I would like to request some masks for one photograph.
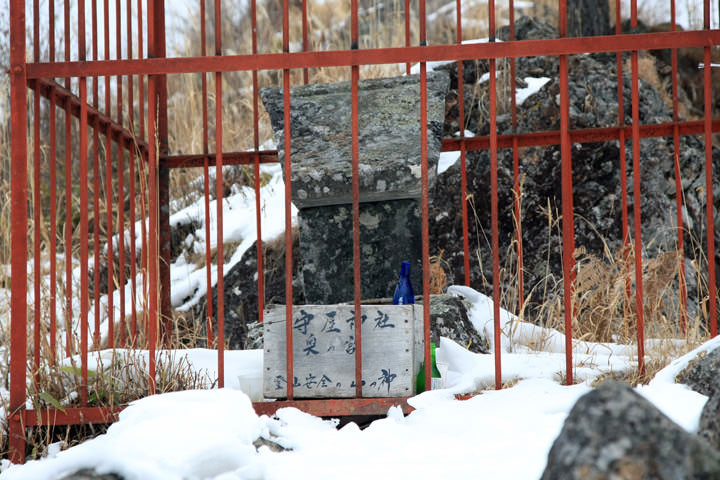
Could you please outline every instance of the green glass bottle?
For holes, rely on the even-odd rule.
[[[431,349],[431,390],[442,388],[442,382],[441,375],[436,363],[436,348],[433,341],[430,345]],[[423,362],[416,378],[416,395],[425,391],[425,367]]]

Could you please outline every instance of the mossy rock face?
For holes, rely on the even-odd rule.
[[[720,479],[720,453],[698,436],[690,434],[663,414],[651,403],[636,393],[627,385],[612,381],[606,381],[589,393],[580,398],[569,414],[561,431],[550,451],[546,468],[542,480],[605,479]]]

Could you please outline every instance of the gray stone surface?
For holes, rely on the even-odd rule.
[[[61,480],[122,480],[125,478],[118,474],[112,473],[107,473],[101,474],[96,472],[92,469],[82,469],[72,474],[64,476]]]
[[[632,232],[633,191],[632,142],[626,142],[626,158],[621,160],[618,142],[574,144],[572,149],[575,244],[601,259],[607,250],[616,255],[622,246],[622,201],[620,165],[624,160],[627,169],[629,225]],[[522,204],[522,223],[525,293],[531,295],[526,314],[533,319],[545,299],[544,280],[561,277],[562,230],[549,225],[547,212],[561,212],[560,151],[558,147],[531,147],[520,151],[520,175],[523,181]],[[677,236],[673,137],[642,139],[641,145],[642,236],[645,254],[651,259],[677,249]],[[608,127],[617,124],[618,107],[615,55],[570,56],[570,128]],[[491,213],[489,152],[479,151],[467,154],[469,230],[469,244],[471,248],[471,285],[489,295],[492,287],[492,260],[489,238]],[[430,219],[431,255],[443,252],[443,258],[450,266],[449,283],[460,283],[464,280],[463,245],[460,188],[460,166],[458,162],[437,178],[435,190],[431,192]],[[706,252],[704,146],[702,136],[680,136],[680,161],[685,219],[686,266],[698,257],[697,244]],[[518,131],[523,132],[558,130],[560,121],[558,57],[524,57],[517,60],[517,77],[548,77],[550,81],[518,107]],[[500,265],[514,265],[512,242],[517,238],[513,216],[513,157],[510,149],[502,149],[498,155]],[[641,79],[639,110],[642,124],[672,122],[672,112],[652,85]],[[482,114],[488,108],[487,82],[478,86],[479,93],[465,92],[468,129],[479,135],[489,135],[487,120]],[[553,27],[537,19],[522,17],[516,21],[516,33],[519,40],[553,37],[558,35]],[[702,312],[696,279],[707,282],[705,261],[700,259],[701,267],[688,273],[688,316],[693,317]],[[625,68],[623,89],[626,125],[632,124],[631,73]],[[713,148],[715,212],[720,206],[720,149]],[[466,62],[464,74],[466,88],[487,70],[486,61],[477,61],[472,68]],[[500,110],[497,130],[502,134],[512,132],[511,118]],[[664,307],[670,312],[680,301],[674,292],[667,292]],[[457,87],[457,68],[455,63],[447,65],[451,76],[451,94]],[[506,274],[502,288],[511,291],[516,287],[513,276]],[[720,245],[720,216],[715,215],[715,243]],[[720,249],[716,249],[714,257],[716,268],[720,268]],[[449,111],[448,124],[456,121],[456,109]],[[507,39],[506,31],[501,31],[500,38]]]
[[[690,362],[687,367],[676,376],[676,382],[685,384],[693,390],[711,398],[720,394],[720,347],[705,354],[701,354]]]
[[[417,200],[394,200],[396,201],[360,203],[361,292],[363,298],[379,298],[392,296],[398,280],[401,261],[406,260],[411,262],[411,281],[416,295],[422,294],[420,214]],[[300,237],[300,264],[305,302],[312,304],[330,304],[354,300],[353,265],[352,216],[351,204],[321,207],[301,209],[298,214]]]
[[[419,75],[364,80],[359,83],[359,162],[360,202],[396,199],[419,198],[421,190]],[[298,208],[352,203],[351,147],[352,143],[351,114],[351,82],[297,86],[291,88],[291,120],[292,200]],[[445,101],[449,80],[446,72],[429,72],[427,76],[428,108],[428,149],[429,181],[433,183],[440,150],[445,109]],[[270,117],[278,144],[280,160],[284,162],[284,123],[283,90],[277,87],[261,89],[261,97]]]
[[[704,438],[711,445],[720,451],[720,395],[716,394],[711,397],[705,405],[702,411],[698,427],[698,435]]]
[[[490,348],[488,339],[480,334],[474,327],[467,316],[467,305],[463,299],[454,295],[444,294],[442,295],[431,295],[430,300],[431,341],[439,345],[439,336],[448,338],[471,351],[477,353],[489,353]]]
[[[580,398],[569,414],[561,431],[550,451],[546,468],[541,478],[545,480],[558,479],[568,480],[633,479],[720,479],[720,454],[702,439],[689,433],[673,422],[627,385],[611,381],[605,381],[594,390]]]

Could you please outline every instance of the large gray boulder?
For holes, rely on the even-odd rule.
[[[607,252],[618,257],[623,244],[620,165],[624,162],[627,170],[629,229],[633,229],[632,213],[634,205],[632,143],[626,143],[625,158],[620,158],[619,142],[573,143],[572,150],[575,245],[598,258],[605,258]],[[561,158],[559,146],[521,149],[519,166],[522,183],[522,232],[525,294],[532,295],[525,315],[533,319],[547,300],[544,281],[562,278],[562,238],[557,215],[561,210]],[[640,164],[643,253],[651,260],[677,250],[676,206],[673,137],[642,139]],[[680,136],[680,154],[688,292],[688,315],[695,318],[702,310],[697,278],[708,270],[698,251],[706,251],[704,140],[698,136]],[[570,128],[610,127],[617,124],[618,111],[616,65],[615,56],[579,55],[570,57]],[[467,154],[469,233],[471,249],[471,286],[490,294],[493,280],[489,233],[491,229],[490,156],[488,151],[474,151]],[[460,166],[458,162],[438,177],[435,189],[431,194],[431,255],[441,252],[451,268],[450,282],[458,283],[464,279],[461,183]],[[560,122],[558,57],[529,57],[516,60],[518,79],[545,77],[550,79],[541,89],[518,105],[518,132],[556,131]],[[514,265],[515,238],[513,158],[511,149],[501,149],[498,154],[500,265]],[[486,112],[488,103],[487,81],[475,87],[475,79],[487,71],[487,62],[477,61],[473,66],[466,63],[464,72],[467,128],[479,135],[489,135]],[[652,124],[672,121],[672,111],[652,84],[640,80],[640,122]],[[537,19],[522,17],[516,21],[517,38],[527,40],[557,36],[557,29]],[[631,74],[626,68],[623,75],[624,115],[626,124],[632,124]],[[715,212],[720,206],[720,149],[713,148]],[[499,109],[498,134],[513,132],[509,110]],[[667,289],[662,308],[672,312],[680,302],[675,289]],[[457,89],[457,66],[453,63],[446,66],[451,76],[451,91]],[[516,285],[513,275],[504,275],[502,289],[512,292]],[[720,244],[720,216],[715,215],[715,243]],[[720,269],[720,248],[710,257]],[[693,260],[700,263],[699,274],[689,268]],[[499,37],[507,40],[507,30],[501,30]],[[675,276],[663,277],[671,286]],[[468,85],[479,90],[474,96]]]
[[[716,394],[710,398],[703,408],[699,422],[698,429],[698,435],[704,438],[711,445],[716,449],[720,450],[720,395]]]
[[[427,134],[428,185],[434,185],[442,140],[446,93],[450,84],[447,72],[429,72],[427,76],[427,124],[421,126],[419,121],[421,106],[419,75],[364,80],[358,83],[358,166],[362,298],[376,298],[392,294],[402,260],[411,262],[417,293],[421,292],[421,231],[420,200],[422,188],[421,135],[424,128]],[[350,81],[329,84],[316,84],[292,87],[290,94],[290,124],[291,172],[283,172],[292,181],[292,200],[299,210],[300,255],[303,292],[307,303],[332,304],[351,300],[354,296],[354,262],[352,227],[353,178],[352,169],[352,106]],[[277,87],[261,89],[263,102],[269,114],[278,144],[280,161],[285,159],[284,91]]]
[[[700,354],[687,365],[676,377],[676,382],[684,384],[693,390],[709,397],[713,397],[720,393],[720,348],[717,348],[705,354]]]
[[[490,353],[490,348],[488,339],[475,329],[468,317],[467,312],[468,306],[463,298],[447,294],[441,295],[431,295],[430,300],[431,341],[438,344],[441,336],[452,340],[470,351],[477,353]]]
[[[73,473],[65,476],[60,480],[124,480],[124,478],[118,474],[114,473],[98,473],[93,469],[83,469]]]
[[[720,450],[720,349],[715,349],[707,353],[699,355],[689,363],[687,367],[676,376],[676,382],[685,384],[693,390],[710,398],[702,410],[697,433],[716,448]]]
[[[693,479],[720,479],[720,454],[702,439],[685,431],[625,384],[610,381],[606,381],[580,399],[572,409],[550,451],[546,468],[542,476],[543,480],[578,480]]]
[[[419,198],[421,193],[421,176],[420,82],[418,74],[398,77],[363,80],[359,82],[358,122],[360,202],[367,202],[415,198]],[[339,82],[330,84],[312,84],[292,87],[290,98],[291,113],[290,120],[293,201],[298,208],[352,204],[352,124],[351,82]],[[433,184],[440,151],[445,110],[445,98],[450,80],[446,72],[427,72],[428,146],[429,182]],[[284,162],[285,136],[283,90],[277,86],[260,90],[263,103],[269,115],[277,141],[280,161]]]

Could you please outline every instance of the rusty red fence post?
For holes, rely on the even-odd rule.
[[[424,349],[423,362],[426,366],[431,365],[431,347],[430,343],[431,335],[430,316],[429,245],[429,182],[428,159],[428,132],[427,123],[428,119],[427,92],[427,65],[425,61],[420,61],[420,109],[421,175],[421,236],[423,300],[423,339]],[[419,9],[419,27],[420,49],[427,48],[426,25],[426,0],[420,0]],[[424,382],[425,386],[431,386],[431,368],[425,368],[425,377]]]
[[[12,463],[23,463],[25,456],[25,437],[23,417],[26,392],[26,366],[27,346],[26,342],[27,314],[27,265],[28,231],[27,203],[28,197],[27,144],[27,105],[25,23],[25,0],[10,0],[10,71],[11,93],[11,159],[13,167],[11,181],[11,233],[12,247],[11,270],[11,337],[10,368],[10,399],[8,412],[9,456]]]
[[[160,287],[160,301],[159,322],[161,343],[164,348],[169,348],[172,334],[173,323],[172,318],[170,271],[171,255],[169,196],[170,173],[164,162],[168,154],[168,124],[167,101],[167,77],[163,74],[156,77],[157,87],[157,122],[158,166],[158,202],[159,256],[158,271]],[[166,58],[165,28],[165,0],[154,0],[154,32],[155,52],[156,57]]]
[[[351,127],[352,143],[351,147],[352,155],[351,161],[352,187],[352,228],[353,272],[353,283],[355,314],[354,326],[355,348],[355,397],[362,397],[362,346],[361,277],[360,228],[360,217],[359,140],[359,65],[351,65]],[[359,29],[358,20],[358,0],[351,0],[351,49],[355,51],[359,49],[358,40]]]
[[[574,225],[571,142],[569,132],[569,82],[568,55],[560,55],[560,99],[561,123],[560,127],[561,145],[561,178],[563,267],[563,287],[565,331],[566,384],[573,385],[573,355],[572,332],[573,318],[575,314],[574,297],[575,264],[574,255],[575,248],[574,237]],[[559,27],[559,32],[561,39],[567,37],[567,0],[560,0]]]

